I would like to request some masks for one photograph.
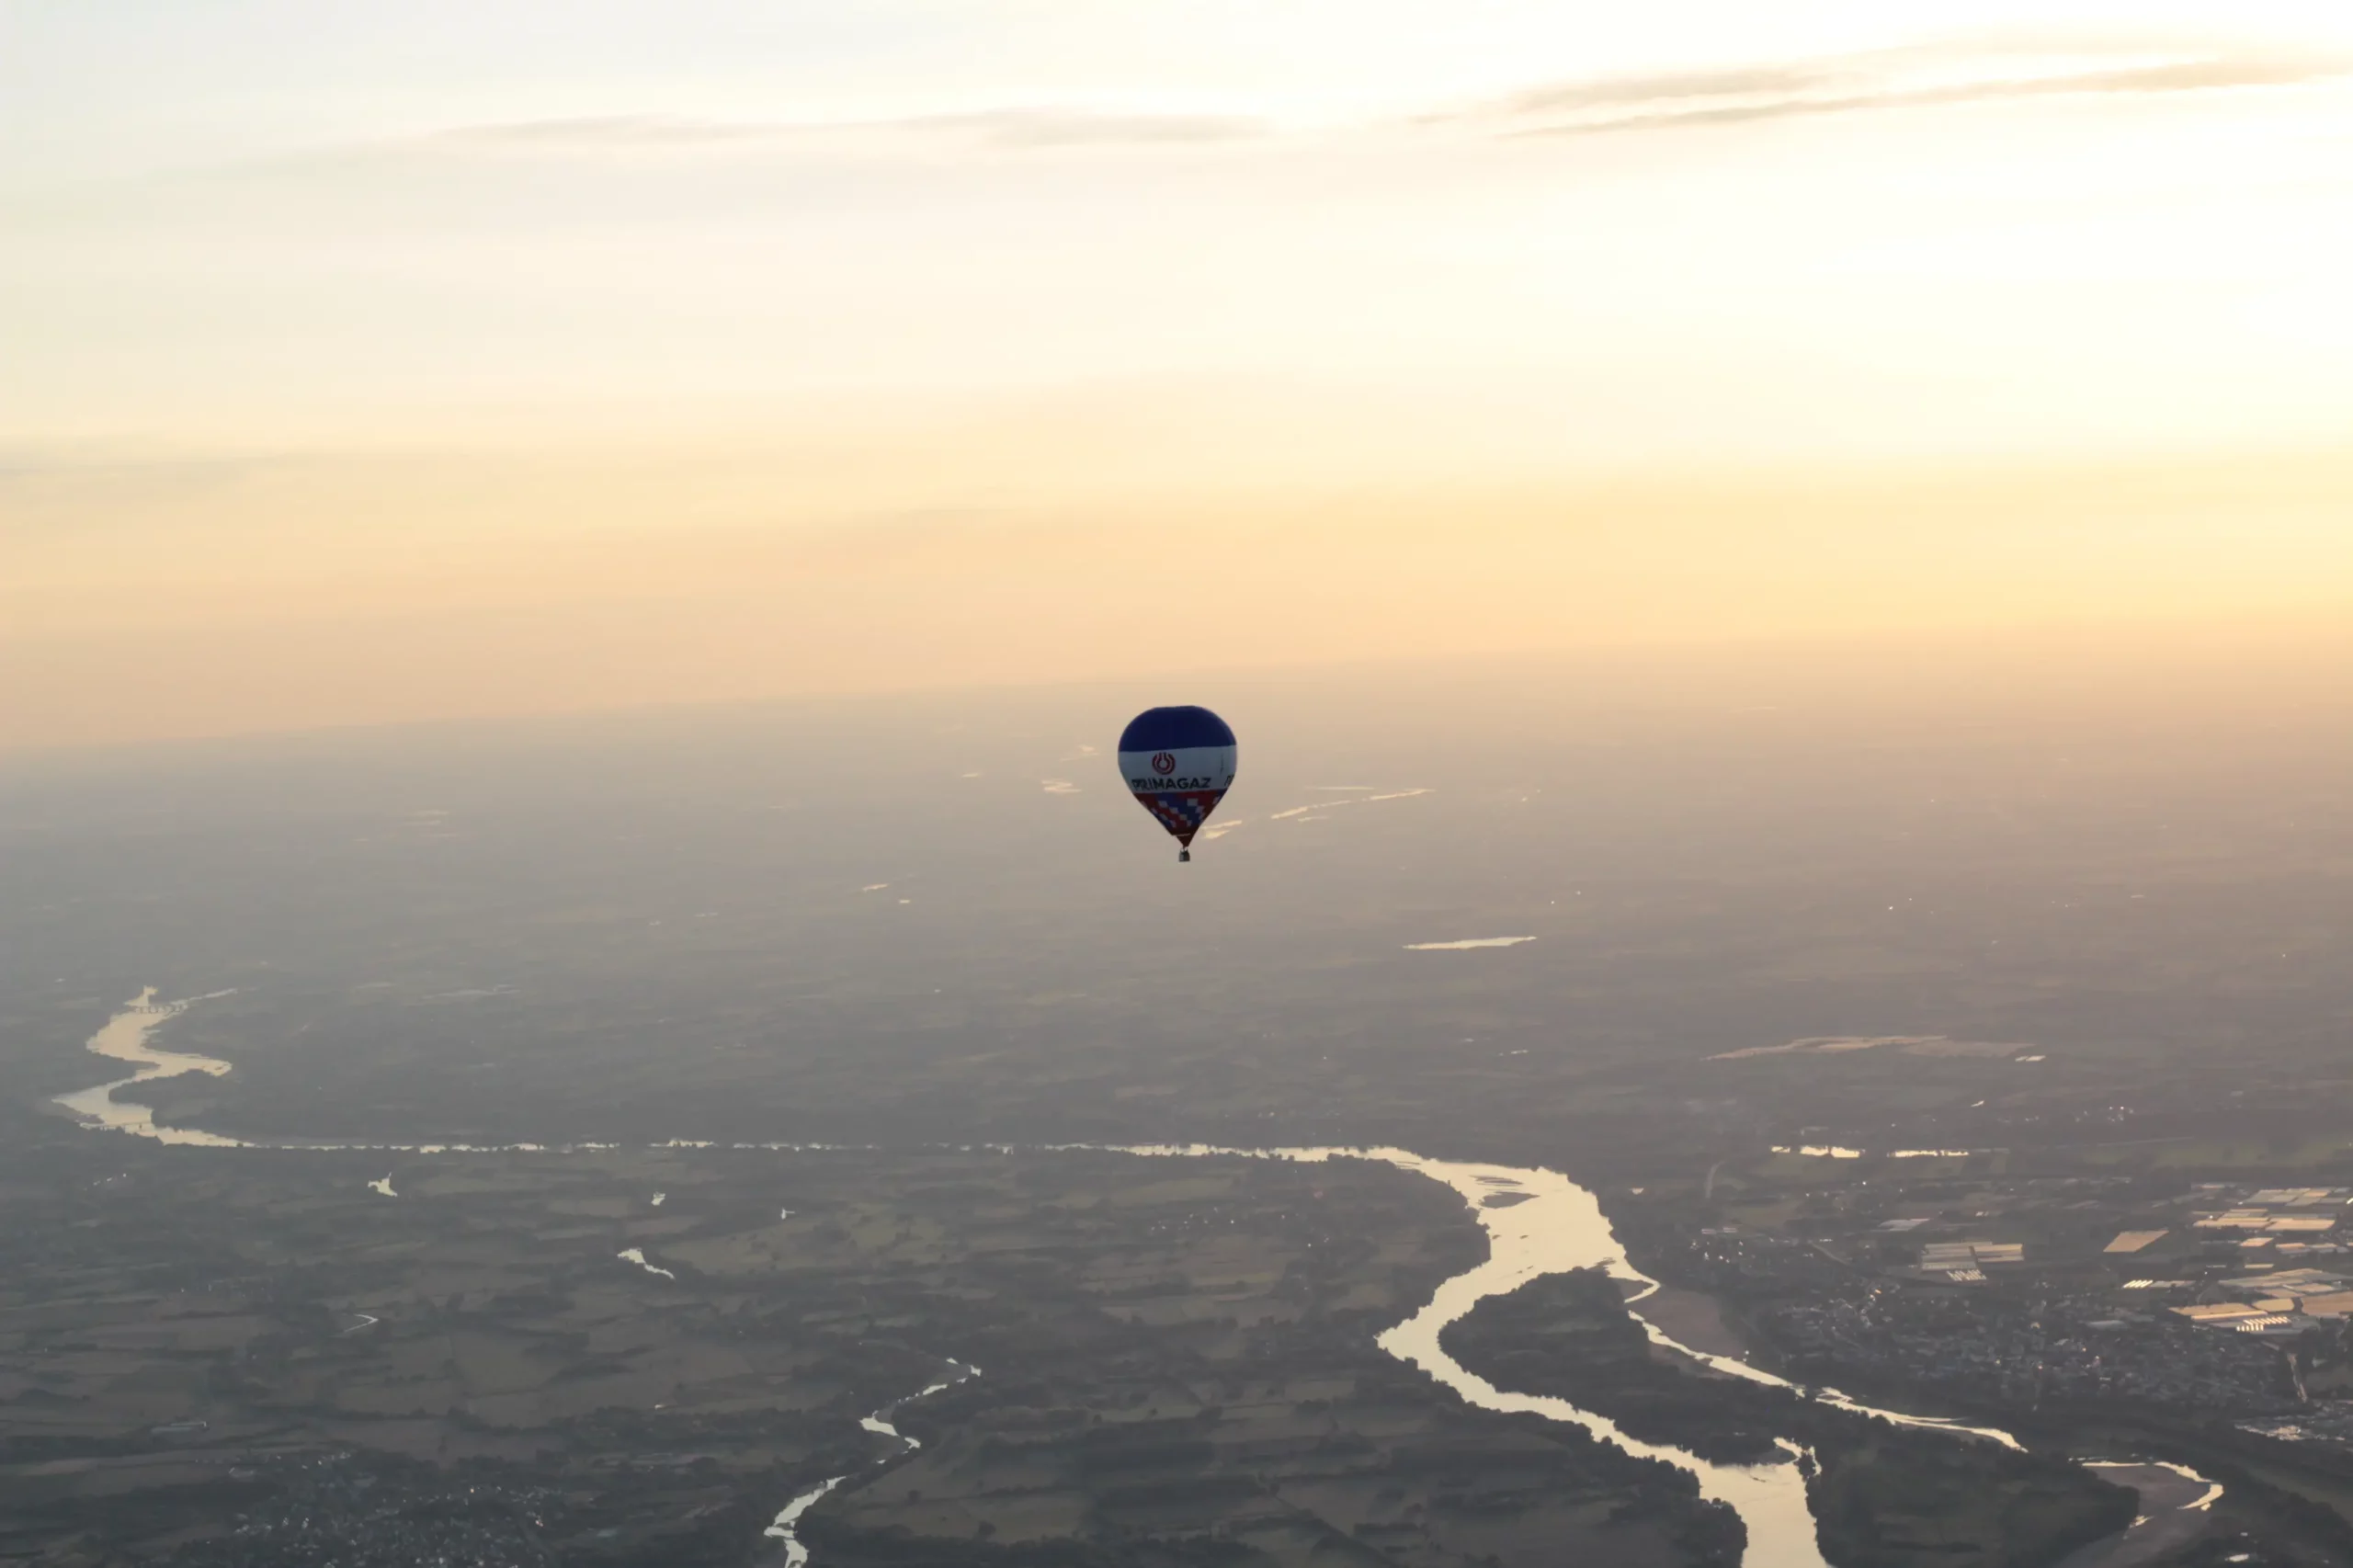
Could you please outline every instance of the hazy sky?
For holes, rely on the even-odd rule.
[[[2209,1],[1552,4],[684,3],[379,4],[0,0],[0,744],[715,696],[1181,670],[1223,663],[1787,631],[2353,610],[2353,6]]]

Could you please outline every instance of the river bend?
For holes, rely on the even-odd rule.
[[[1592,1267],[1632,1286],[1628,1301],[1652,1339],[1727,1375],[1785,1388],[1788,1382],[1759,1368],[1684,1346],[1640,1313],[1640,1302],[1659,1287],[1630,1264],[1593,1192],[1548,1169],[1436,1160],[1399,1148],[1312,1147],[1252,1149],[1198,1144],[1136,1146],[1068,1144],[1038,1149],[1092,1149],[1162,1159],[1219,1155],[1318,1163],[1347,1157],[1387,1163],[1447,1185],[1460,1193],[1489,1236],[1487,1260],[1443,1282],[1424,1308],[1380,1336],[1380,1347],[1448,1386],[1472,1404],[1500,1412],[1530,1412],[1579,1426],[1637,1455],[1664,1460],[1695,1474],[1703,1495],[1733,1506],[1747,1527],[1746,1568],[1824,1568],[1798,1465],[1744,1466],[1714,1463],[1678,1449],[1632,1439],[1606,1418],[1560,1398],[1502,1390],[1464,1368],[1441,1347],[1441,1332],[1485,1299],[1507,1293],[1532,1278]],[[612,1147],[608,1144],[506,1145],[360,1143],[294,1140],[244,1140],[155,1123],[148,1108],[116,1101],[115,1089],[185,1072],[225,1075],[233,1065],[218,1059],[161,1051],[148,1042],[154,1030],[204,997],[158,1004],[150,986],[107,1022],[87,1044],[95,1054],[136,1064],[132,1075],[58,1098],[56,1103],[91,1127],[188,1146],[325,1151],[361,1148],[404,1153],[562,1152]],[[1874,1408],[1833,1391],[1816,1391],[1827,1403],[1898,1423],[2019,1446],[2007,1432]],[[783,1544],[788,1568],[802,1568],[809,1557],[793,1528],[802,1513],[851,1477],[832,1478],[789,1502],[766,1532]],[[887,1462],[916,1446],[889,1420],[903,1400],[865,1418],[862,1426],[903,1445],[879,1462]],[[951,1361],[952,1375],[908,1398],[925,1398],[979,1372]],[[759,1143],[726,1147],[789,1151],[815,1145]],[[1520,1199],[1504,1207],[1487,1207],[1484,1200],[1505,1191]],[[2220,1488],[2208,1486],[2201,1499],[2179,1507],[2209,1507]],[[680,1140],[671,1146],[712,1147],[709,1142]]]

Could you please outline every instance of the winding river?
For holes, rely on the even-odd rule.
[[[891,1419],[899,1409],[981,1375],[979,1367],[949,1361],[951,1375],[936,1381],[914,1394],[879,1409],[859,1422],[861,1428],[892,1440],[898,1447],[874,1462],[880,1466],[922,1447],[919,1439],[899,1431]],[[763,1534],[782,1543],[786,1568],[803,1568],[811,1555],[797,1535],[797,1522],[809,1508],[851,1478],[847,1474],[830,1478],[790,1500]]]
[[[1824,1568],[1796,1463],[1747,1466],[1712,1463],[1678,1449],[1632,1439],[1608,1419],[1559,1398],[1501,1390],[1461,1366],[1440,1346],[1441,1332],[1481,1302],[1545,1275],[1594,1266],[1633,1287],[1628,1300],[1652,1339],[1729,1376],[1787,1388],[1786,1381],[1759,1368],[1685,1346],[1640,1313],[1639,1303],[1659,1287],[1631,1266],[1593,1192],[1552,1170],[1436,1160],[1403,1149],[1333,1147],[1248,1149],[1193,1144],[1119,1147],[1110,1151],[1162,1159],[1216,1155],[1318,1163],[1346,1157],[1386,1163],[1439,1182],[1460,1192],[1489,1236],[1487,1260],[1443,1283],[1424,1308],[1380,1336],[1381,1348],[1451,1388],[1471,1404],[1501,1412],[1531,1412],[1584,1428],[1637,1455],[1664,1460],[1696,1474],[1702,1494],[1734,1507],[1748,1531],[1747,1568]],[[115,1101],[116,1088],[189,1071],[223,1075],[232,1065],[217,1059],[160,1051],[148,1042],[153,1031],[201,998],[158,1004],[152,986],[113,1017],[88,1042],[93,1053],[138,1064],[134,1074],[56,1100],[89,1126],[179,1145],[305,1150],[366,1148],[409,1153],[551,1152],[611,1147],[601,1144],[552,1145],[358,1144],[285,1140],[248,1141],[155,1123],[148,1108]],[[845,1474],[797,1496],[779,1513],[767,1533],[783,1545],[788,1568],[802,1568],[809,1557],[793,1529],[801,1514],[850,1478]],[[1816,1391],[1826,1403],[1907,1426],[1944,1430],[2019,1447],[2006,1432],[1874,1408],[1831,1391]],[[949,1363],[955,1375],[874,1413],[860,1425],[904,1446],[878,1461],[886,1463],[915,1447],[889,1419],[900,1406],[978,1375],[978,1369]],[[2222,1489],[2206,1483],[2198,1500],[2174,1503],[2161,1517],[2210,1506]],[[791,1150],[810,1145],[729,1144],[731,1148]],[[621,1258],[654,1273],[666,1272],[626,1252]],[[1485,1200],[1507,1192],[1514,1201],[1492,1208]],[[2127,1537],[2159,1525],[2144,1517]],[[1104,1149],[1102,1145],[1070,1144],[1043,1149]],[[2205,1483],[2195,1473],[2167,1466],[2187,1480]],[[681,1140],[675,1147],[714,1146]]]

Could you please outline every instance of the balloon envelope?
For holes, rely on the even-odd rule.
[[[1129,723],[1119,743],[1120,769],[1135,797],[1181,846],[1188,845],[1233,782],[1237,747],[1233,731],[1212,711],[1194,705],[1148,709]]]

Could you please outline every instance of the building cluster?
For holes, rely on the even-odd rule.
[[[554,1497],[545,1487],[430,1477],[390,1477],[354,1455],[328,1455],[286,1460],[267,1469],[273,1494],[238,1517],[227,1531],[183,1548],[179,1560],[198,1568],[517,1568],[556,1561],[542,1535],[541,1519]]]
[[[2200,1300],[2170,1308],[2173,1312],[2200,1325],[2257,1335],[2299,1335],[2333,1325],[2353,1314],[2353,1275],[2331,1274],[2316,1268],[2302,1267],[2276,1272],[2260,1272],[2214,1282],[2199,1290]]]
[[[1972,1283],[1985,1280],[1984,1267],[2023,1262],[2024,1244],[1975,1241],[1930,1243],[1922,1248],[1920,1267],[1927,1272],[1942,1275],[1954,1282]]]
[[[2338,1229],[2353,1210],[2353,1192],[2343,1188],[2160,1185],[2118,1176],[2010,1177],[1972,1174],[1889,1179],[1885,1168],[1813,1189],[1767,1224],[1721,1223],[1687,1234],[1671,1271],[1727,1297],[1774,1346],[1791,1375],[1854,1386],[1928,1385],[1966,1400],[2024,1403],[2118,1400],[2249,1421],[2302,1420],[2315,1428],[2335,1419],[2305,1374],[2353,1353],[2353,1233]]]
[[[1982,1295],[1961,1300],[1889,1287],[1845,1300],[1778,1303],[1758,1313],[1759,1325],[1782,1347],[1791,1371],[1883,1384],[1894,1381],[1943,1388],[1961,1399],[2023,1404],[2123,1399],[2173,1408],[2257,1415],[2293,1411],[2302,1403],[2292,1369],[2272,1347],[2243,1336],[2206,1335],[2188,1324],[2146,1312],[2120,1312],[2099,1295],[2023,1301]]]
[[[2276,1267],[2286,1262],[2346,1256],[2353,1248],[2340,1226],[2353,1202],[2353,1189],[2339,1187],[2261,1188],[2249,1192],[2223,1184],[2202,1184],[2191,1195],[2198,1210],[2192,1222],[2195,1229],[2211,1239],[2234,1241],[2253,1266]]]

